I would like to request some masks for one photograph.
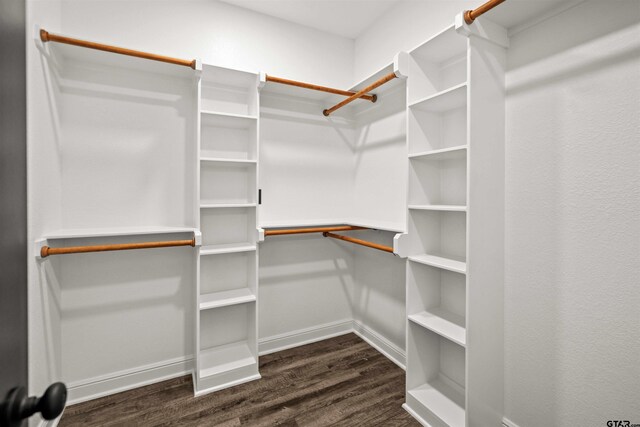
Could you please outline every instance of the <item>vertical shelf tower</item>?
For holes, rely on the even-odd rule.
[[[195,395],[199,395],[260,378],[258,370],[257,321],[258,269],[257,199],[259,100],[258,87],[260,83],[259,74],[228,69],[204,64],[198,84],[198,166],[198,227],[202,233],[202,244],[197,258],[196,327],[196,365],[194,376]]]
[[[409,164],[408,207],[408,234],[403,237],[407,257],[407,388],[405,408],[425,426],[478,426],[501,425],[503,410],[503,349],[504,163],[504,75],[507,39],[505,30],[481,19],[468,27],[459,15],[454,24],[410,52],[407,115]]]

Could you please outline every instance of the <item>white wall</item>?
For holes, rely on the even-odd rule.
[[[190,358],[192,346],[190,305],[192,300],[190,258],[178,249],[154,255],[141,251],[136,255],[113,254],[73,256],[59,262],[36,263],[30,248],[30,393],[39,394],[52,382],[61,379],[79,384],[155,363]],[[197,57],[217,65],[265,71],[275,75],[340,87],[352,84],[353,40],[327,34],[215,1],[85,1],[29,0],[28,29],[37,24],[50,31],[141,50],[187,58]],[[88,137],[79,120],[78,102],[85,102],[88,123],[93,119],[92,110],[109,111],[126,116],[126,107],[109,105],[123,100],[103,95],[100,81],[73,87],[74,79],[67,80],[52,76],[47,63],[36,49],[30,29],[28,36],[29,192],[29,240],[33,242],[45,233],[67,226],[126,225],[113,223],[111,216],[78,215],[79,209],[69,210],[70,204],[60,202],[70,194],[75,194],[73,201],[78,209],[86,207],[76,196],[87,190],[81,186],[91,183],[67,178],[75,169],[68,163],[78,166],[86,155],[97,155],[98,151],[89,151],[80,156],[73,149],[61,158],[70,137],[85,132],[84,138],[97,143],[97,139]],[[140,330],[169,321],[171,340],[157,339],[153,348],[136,339]],[[343,304],[325,304],[334,310],[317,317],[318,322],[351,317],[346,297],[342,297]],[[156,117],[153,106],[132,95],[123,101],[138,105],[135,116]],[[150,269],[154,262],[160,262],[165,269],[154,274],[155,292],[150,291],[141,270]],[[128,140],[133,134],[144,137],[139,123],[128,127],[127,136],[99,132],[100,138]],[[128,355],[115,363],[108,349],[128,347]],[[132,219],[136,224],[157,218],[148,210]],[[127,73],[107,77],[116,85],[127,85]],[[266,324],[264,331],[278,331],[278,317],[283,311]],[[123,301],[116,289],[135,297]],[[107,161],[92,164],[104,173]],[[88,290],[83,288],[90,276],[96,276]],[[171,120],[186,117],[177,110]],[[86,261],[76,270],[73,264],[80,259]],[[90,191],[91,205],[100,204]],[[283,277],[292,270],[288,265],[282,272]],[[189,95],[177,98],[189,104]],[[113,180],[105,180],[105,185],[112,189]],[[147,142],[157,141],[157,136],[148,136]],[[112,151],[106,150],[105,155],[119,157]],[[188,210],[180,210],[176,215],[188,215]],[[108,293],[108,299],[99,299],[102,292]],[[133,157],[124,156],[133,167]],[[148,124],[146,130],[161,128]],[[144,96],[156,93],[150,88]],[[153,193],[160,198],[167,192]],[[167,255],[176,261],[163,260]],[[143,347],[150,351],[134,351]]]
[[[464,10],[471,9],[485,1],[479,0],[402,0],[383,15],[355,40],[354,67],[354,81],[359,81],[390,63],[398,52],[411,50],[445,27],[453,24],[455,15]]]
[[[29,314],[28,320],[29,334],[29,393],[41,395],[49,384],[59,379],[60,371],[60,289],[46,285],[45,272],[37,267],[33,255],[33,242],[46,230],[61,220],[60,192],[59,187],[61,164],[56,153],[59,134],[48,97],[55,89],[49,85],[48,73],[41,56],[33,41],[32,29],[36,22],[52,26],[59,26],[61,22],[61,7],[58,0],[27,1],[27,118],[28,158],[28,233],[29,251],[27,255],[29,260],[28,280]],[[38,174],[48,177],[48,185],[42,188],[33,189]]]
[[[277,76],[337,87],[347,87],[352,84],[353,54],[354,40],[329,34],[213,0],[125,0],[119,1],[97,0],[62,0],[62,30],[70,35],[141,50],[187,58],[199,58],[206,63],[253,71],[262,71]]]
[[[640,393],[639,325],[640,235],[640,151],[640,84],[638,63],[640,40],[638,1],[589,1],[513,36],[508,54],[508,74],[506,180],[506,344],[506,417],[522,427],[544,425],[595,425],[610,419],[640,419],[637,397]],[[356,40],[355,71],[356,81],[389,62],[394,52],[410,49],[453,21],[454,15],[481,2],[403,1]]]
[[[609,419],[640,420],[640,287],[640,34],[640,1],[589,1],[513,37],[508,52],[506,174],[506,298],[505,303],[506,373],[506,417],[520,426],[604,425]]]

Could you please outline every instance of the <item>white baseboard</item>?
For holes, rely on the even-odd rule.
[[[193,369],[193,356],[187,356],[168,360],[106,375],[89,379],[79,382],[69,384],[68,389],[68,405],[75,404],[162,381],[189,374]]]
[[[317,326],[293,331],[286,333],[264,338],[259,340],[259,355],[264,355],[296,347],[320,341],[342,335],[353,332],[353,324],[351,319],[333,322]]]
[[[188,356],[160,362],[85,380],[68,385],[68,405],[75,404],[151,384],[192,373],[193,367],[193,356]],[[259,354],[264,355],[320,341],[353,332],[401,368],[405,370],[405,352],[378,333],[356,321],[347,319],[261,339],[259,343]],[[44,421],[38,427],[55,427],[57,421]]]
[[[38,422],[37,427],[57,427],[61,417],[60,417],[53,420],[46,420],[42,419]],[[37,416],[39,415],[35,415],[33,416]]]
[[[414,411],[405,403],[401,407],[406,411],[418,422],[423,426],[426,427],[430,427],[432,426],[428,423]]]
[[[519,427],[518,425],[506,418],[503,418],[502,423],[504,427]]]
[[[406,370],[406,355],[405,351],[401,349],[378,333],[357,321],[353,320],[353,332],[366,342],[377,350],[398,366],[404,370]]]

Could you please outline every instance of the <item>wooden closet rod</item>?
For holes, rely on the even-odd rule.
[[[188,240],[162,241],[154,242],[119,244],[106,245],[86,246],[69,247],[61,248],[51,248],[48,246],[43,246],[41,249],[41,257],[45,258],[50,255],[95,252],[111,251],[124,250],[141,249],[158,248],[180,246],[195,246],[196,242],[195,238]]]
[[[380,86],[397,77],[393,72],[381,78],[375,82],[354,94],[339,103],[328,109],[323,110],[323,115],[328,116],[335,111],[340,108],[363,96],[366,93]]]
[[[266,81],[309,89],[319,91],[340,95],[347,96],[351,96],[355,94],[355,92],[342,90],[318,85],[297,81],[266,75]],[[368,100],[375,103],[377,99],[377,95],[364,95],[360,98]]]
[[[336,234],[328,232],[324,232],[323,235],[325,237],[329,237],[346,241],[360,245],[372,248],[391,253],[393,253],[393,248],[391,247],[363,240],[346,236]]]
[[[473,23],[478,17],[492,9],[507,0],[491,0],[473,10],[468,10],[464,12],[464,18],[465,22],[469,25]]]
[[[49,41],[72,45],[98,50],[119,54],[136,57],[168,63],[189,67],[195,70],[196,64],[196,60],[191,60],[181,59],[165,56],[139,51],[119,47],[87,41],[63,36],[52,34],[41,28],[40,33],[40,37],[43,42],[49,42]]]
[[[335,226],[333,227],[318,227],[312,228],[290,229],[285,229],[265,230],[265,236],[285,235],[298,234],[315,233],[319,232],[321,233],[333,231],[343,231],[362,230],[367,229],[363,227],[351,226]]]

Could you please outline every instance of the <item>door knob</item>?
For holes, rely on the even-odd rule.
[[[67,397],[67,389],[64,383],[58,382],[49,386],[41,397],[28,397],[25,387],[16,387],[9,392],[5,400],[0,406],[0,426],[5,427],[20,427],[22,424],[22,420],[28,418],[39,411],[45,420],[52,420],[58,417],[62,412],[65,406]]]

